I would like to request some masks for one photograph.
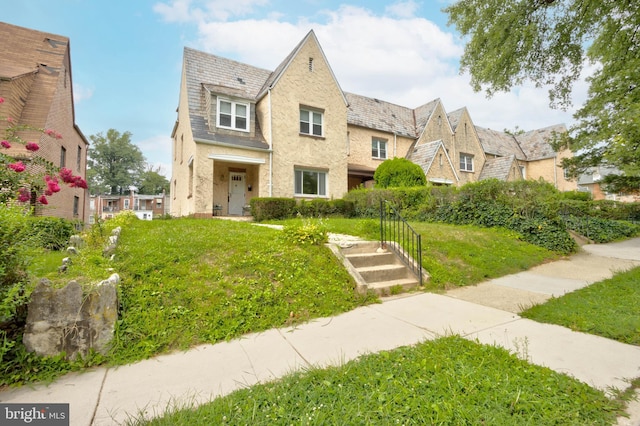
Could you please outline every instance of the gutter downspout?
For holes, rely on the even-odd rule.
[[[273,191],[273,126],[272,113],[271,94],[271,90],[269,87],[268,92],[268,97],[269,119],[269,145],[270,149],[269,156],[269,176],[268,191],[269,197],[272,197]]]
[[[394,159],[397,155],[397,133],[395,132],[393,133],[394,137],[394,149],[393,153],[394,155]]]

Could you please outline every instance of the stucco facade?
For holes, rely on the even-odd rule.
[[[563,189],[572,189],[557,166],[561,157],[549,151],[546,131],[531,132],[521,138],[475,126],[466,107],[447,114],[441,99],[436,99],[414,109],[351,93],[343,92],[312,30],[302,40],[274,71],[269,71],[185,47],[177,121],[173,131],[173,161],[171,185],[171,214],[177,216],[244,215],[252,197],[282,197],[299,199],[340,198],[349,190],[362,185],[371,186],[376,168],[386,159],[402,157],[419,164],[432,184],[459,185],[487,178],[508,180],[543,177]]]

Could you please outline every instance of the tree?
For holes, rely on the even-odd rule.
[[[142,173],[138,187],[138,192],[141,194],[153,195],[160,194],[163,192],[168,193],[170,184],[166,177],[160,174],[161,168],[160,166],[154,169],[152,165],[147,165],[147,169]]]
[[[377,187],[381,188],[396,187],[405,187],[424,186],[426,183],[426,178],[424,172],[420,166],[404,158],[399,158],[390,159],[383,161],[377,168],[374,174],[374,179]]]
[[[551,106],[565,109],[571,105],[571,90],[584,66],[589,63],[596,64],[596,71],[588,80],[590,85],[587,100],[575,114],[576,123],[565,136],[555,141],[554,146],[557,150],[567,147],[575,153],[574,157],[563,161],[563,165],[574,178],[591,166],[602,164],[614,165],[623,172],[623,181],[640,183],[640,125],[637,120],[640,115],[640,30],[640,2],[633,0],[460,0],[443,10],[449,14],[449,24],[454,24],[460,33],[468,39],[461,61],[461,71],[468,70],[471,75],[471,85],[477,92],[484,88],[488,97],[529,80],[539,87],[548,86]]]
[[[145,159],[139,148],[131,142],[131,132],[120,133],[113,129],[109,129],[105,137],[102,133],[90,136],[92,143],[88,151],[88,165],[87,176],[91,193],[96,194],[107,192],[113,195],[120,195],[125,193],[129,187],[135,184],[139,179],[144,170]]]

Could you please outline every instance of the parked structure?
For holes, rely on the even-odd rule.
[[[590,168],[578,177],[577,183],[579,191],[590,193],[593,200],[608,200],[626,202],[640,202],[640,195],[638,192],[632,193],[611,193],[606,191],[601,184],[603,179],[607,176],[612,174],[617,175],[621,173],[619,169],[615,167],[605,165]]]
[[[86,179],[86,162],[88,142],[75,122],[69,39],[63,36],[37,31],[0,22],[0,39],[2,43],[0,50],[0,96],[6,100],[0,106],[0,118],[11,117],[16,123],[43,129],[53,129],[61,135],[63,139],[57,139],[46,136],[37,131],[23,131],[19,133],[23,140],[38,142],[40,148],[37,154],[57,166],[69,168],[74,174]],[[34,204],[36,215],[53,216],[87,222],[89,217],[89,195],[86,189],[69,187],[61,184],[61,191],[48,199],[49,205]],[[27,161],[31,154],[22,147],[14,145],[7,153]],[[0,123],[0,131],[6,129],[9,123],[3,119]]]
[[[561,158],[571,152],[555,153],[547,141],[553,133],[566,131],[563,126],[555,126],[515,136],[474,126],[466,107],[447,114],[440,98],[414,109],[372,98],[343,92],[314,33],[310,31],[273,72],[185,47],[177,121],[172,132],[173,152],[171,187],[171,211],[174,216],[210,216],[214,214],[243,215],[251,197],[341,198],[350,188],[371,184],[376,167],[387,158],[405,157],[421,166],[430,182],[436,184],[459,185],[491,177],[505,180],[542,178],[554,183],[561,190],[575,189],[575,184],[566,180],[559,166]]]
[[[90,197],[90,207],[91,217],[89,223],[94,224],[96,216],[103,220],[111,219],[118,213],[125,210],[133,211],[140,220],[150,220],[168,214],[170,210],[169,203],[170,205],[169,196],[164,194],[154,195],[149,195],[137,194],[132,190],[129,195],[98,195]]]

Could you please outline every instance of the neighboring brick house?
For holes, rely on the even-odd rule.
[[[62,135],[62,139],[57,139],[44,135],[37,131],[24,131],[19,134],[24,140],[38,142],[40,149],[37,154],[57,166],[69,168],[74,174],[86,179],[86,163],[88,142],[76,124],[74,108],[69,41],[67,37],[24,28],[0,22],[0,96],[6,100],[0,107],[0,118],[12,117],[19,124],[27,125],[37,128],[54,130]],[[89,195],[86,189],[69,187],[61,183],[61,191],[48,198],[49,205],[35,204],[35,214],[88,222],[89,214]],[[29,154],[22,146],[18,147],[14,145],[7,154],[18,157],[29,158]],[[0,134],[8,125],[5,119],[0,124]]]
[[[90,196],[90,223],[93,224],[97,216],[103,220],[111,219],[118,213],[126,210],[133,211],[140,220],[151,220],[162,216],[169,213],[169,196],[164,194],[152,195],[137,194],[133,191],[128,195],[102,195]]]
[[[387,158],[405,157],[421,166],[432,184],[460,185],[490,177],[506,180],[543,177],[563,190],[576,188],[565,181],[558,166],[561,155],[555,154],[544,138],[552,134],[546,129],[515,136],[475,127],[466,108],[447,113],[439,98],[414,109],[342,91],[314,33],[310,31],[273,72],[185,47],[178,115],[173,131],[173,156],[171,186],[171,215],[178,216],[243,215],[251,197],[340,198],[351,188],[371,184],[376,167]],[[496,149],[504,142],[509,147]]]

